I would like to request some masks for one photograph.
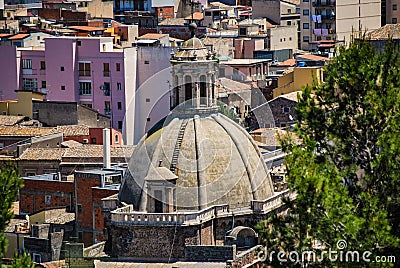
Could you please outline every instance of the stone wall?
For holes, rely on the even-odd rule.
[[[186,261],[222,261],[233,260],[236,253],[236,246],[235,245],[231,246],[185,246],[185,257]]]
[[[185,245],[197,245],[199,242],[199,230],[198,226],[183,227],[179,226],[113,226],[110,230],[112,234],[112,250],[111,255],[123,258],[165,260],[170,259],[185,259]]]

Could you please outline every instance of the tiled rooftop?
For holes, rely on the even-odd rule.
[[[18,158],[21,160],[57,160],[61,161],[63,155],[67,149],[63,148],[29,148]]]
[[[17,124],[22,121],[25,117],[26,116],[20,116],[4,115],[0,115],[0,125],[9,126],[11,126]]]
[[[65,137],[76,136],[88,136],[89,134],[89,127],[85,125],[64,125],[62,126],[57,126],[56,128],[57,132],[63,132]]]
[[[400,23],[396,24],[388,24],[375,30],[368,32],[368,36],[372,39],[374,40],[387,39],[390,37],[393,39],[400,39]]]
[[[158,40],[160,38],[167,36],[167,34],[162,34],[152,33],[148,33],[144,35],[143,35],[137,38],[140,39],[145,39]]]
[[[41,136],[55,133],[59,132],[54,128],[34,127],[14,126],[0,126],[0,136],[15,136],[28,137]]]
[[[85,144],[79,147],[67,148],[29,148],[20,156],[19,160],[41,160],[60,161],[64,158],[103,158],[103,147],[104,146],[100,145]],[[130,158],[133,152],[134,148],[133,146],[111,146],[111,158]]]

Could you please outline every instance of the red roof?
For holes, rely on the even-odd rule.
[[[20,40],[26,38],[30,36],[29,34],[17,34],[13,36],[7,39],[11,40]]]
[[[0,34],[0,38],[11,36],[13,34]]]
[[[85,26],[71,26],[68,28],[82,31],[88,31],[86,32],[93,31],[104,31],[105,29],[101,27],[97,27]]]
[[[157,40],[163,37],[167,36],[167,34],[162,34],[152,33],[148,33],[143,35],[137,38],[140,39],[146,39]]]
[[[299,56],[300,58],[307,59],[315,61],[326,61],[330,60],[328,58],[315,55],[309,54],[304,54],[306,55],[301,55]]]

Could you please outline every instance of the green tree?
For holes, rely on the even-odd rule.
[[[397,255],[399,261],[398,249],[400,234],[400,91],[400,67],[398,54],[389,41],[385,53],[377,53],[366,39],[352,43],[348,48],[339,48],[339,54],[325,69],[325,83],[304,88],[297,107],[299,121],[294,130],[302,141],[302,145],[297,145],[288,137],[282,137],[283,150],[288,154],[285,160],[287,171],[287,179],[290,189],[297,193],[297,198],[293,201],[285,200],[288,207],[288,214],[282,217],[276,216],[258,225],[261,237],[268,250],[289,252],[293,250],[300,252],[313,249],[318,253],[317,243],[323,245],[322,250],[329,248],[336,250],[341,249],[336,243],[340,240],[345,240],[347,244],[343,251],[371,251],[371,261],[378,255]],[[276,267],[302,267],[306,264],[310,267],[342,267],[386,267],[394,264],[359,263],[332,262],[326,258],[321,262],[304,261],[284,263],[274,258],[272,264]]]
[[[17,197],[19,189],[23,187],[23,180],[19,178],[17,169],[11,165],[7,165],[6,167],[0,169],[0,211],[1,215],[0,220],[0,255],[2,256],[6,250],[7,244],[7,240],[4,234],[5,229],[14,215],[11,209],[12,206]],[[11,266],[16,268],[21,267],[25,268],[34,267],[33,263],[28,255],[24,253],[21,257],[16,256]],[[0,264],[1,266],[1,259]]]

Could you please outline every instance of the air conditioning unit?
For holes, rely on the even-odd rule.
[[[83,139],[83,143],[86,144],[88,144],[89,140],[88,142],[88,139]]]

